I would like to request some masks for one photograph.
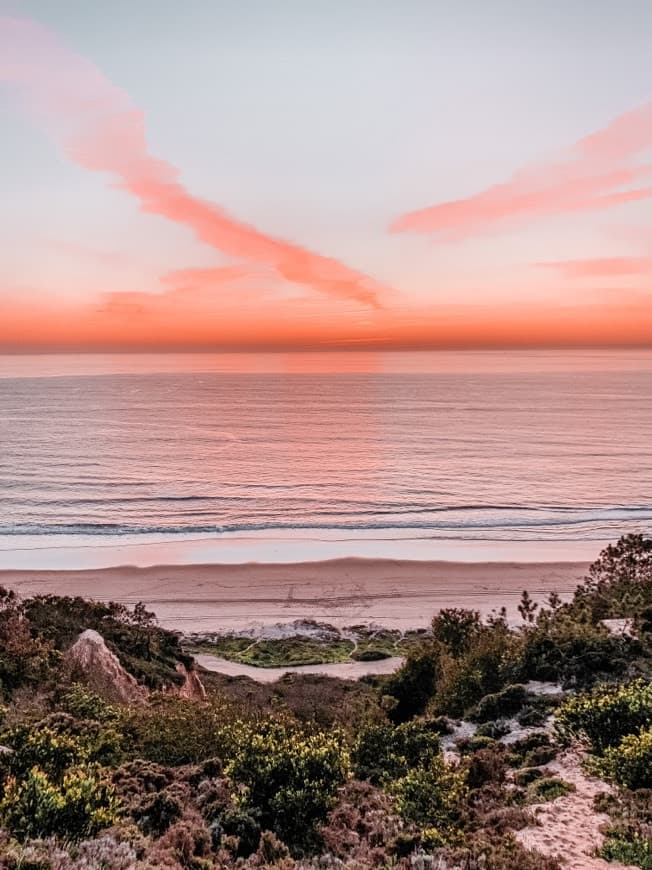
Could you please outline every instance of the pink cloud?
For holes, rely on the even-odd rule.
[[[380,308],[379,296],[384,289],[378,282],[332,258],[320,255],[291,242],[272,237],[235,218],[222,208],[191,194],[179,180],[179,171],[172,165],[150,154],[147,146],[143,113],[133,105],[127,94],[109,82],[92,63],[70,51],[54,34],[30,19],[0,18],[0,79],[15,85],[28,109],[47,125],[70,159],[88,170],[107,173],[117,178],[119,185],[138,200],[143,211],[158,215],[192,230],[198,239],[226,255],[268,267],[283,279],[331,296],[354,300],[367,306]]]
[[[576,211],[605,209],[616,205],[652,197],[652,166],[646,164],[630,165],[633,159],[652,146],[652,101],[641,107],[621,115],[604,128],[580,140],[572,149],[567,159],[521,169],[506,183],[494,185],[468,198],[441,203],[402,215],[390,227],[393,232],[433,233],[448,239],[461,239],[480,234],[505,221],[526,221],[542,217]]]
[[[626,257],[610,257],[538,263],[540,267],[558,270],[567,277],[573,278],[620,276],[635,276],[652,274],[652,258],[646,257]]]

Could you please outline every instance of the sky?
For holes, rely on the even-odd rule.
[[[492,1],[380,0],[189,0],[182,4],[145,0],[100,4],[71,0],[0,1],[0,237],[0,352],[78,350],[421,348],[586,345],[652,345],[652,4],[645,0]]]

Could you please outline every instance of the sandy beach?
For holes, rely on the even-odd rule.
[[[187,632],[231,629],[311,618],[341,626],[363,621],[403,628],[426,626],[437,609],[454,606],[478,609],[484,614],[504,605],[513,617],[522,591],[526,588],[535,599],[543,602],[552,591],[568,597],[589,568],[587,562],[498,562],[476,563],[345,558],[326,561],[285,564],[258,563],[138,567],[128,566],[90,570],[0,570],[0,583],[24,595],[47,594],[76,595],[132,605],[140,601],[156,613],[161,625]]]

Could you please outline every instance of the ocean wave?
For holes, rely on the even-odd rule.
[[[434,521],[423,518],[407,521],[393,521],[287,522],[280,521],[240,523],[173,524],[99,523],[18,523],[0,525],[0,536],[129,536],[152,535],[217,535],[231,533],[288,531],[371,531],[412,530],[450,532],[480,531],[484,532],[526,529],[530,531],[620,523],[639,524],[652,523],[652,506],[639,507],[625,507],[584,511],[570,508],[537,509],[542,515],[535,519],[521,514],[531,512],[532,508],[522,508],[514,517],[501,517],[488,522],[483,518],[459,520],[443,520]],[[461,510],[483,512],[486,506]],[[557,517],[549,515],[560,510],[566,515]],[[447,512],[455,512],[462,508],[447,508]]]

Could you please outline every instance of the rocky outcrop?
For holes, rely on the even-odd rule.
[[[178,689],[178,695],[183,698],[190,700],[204,701],[206,697],[206,691],[197,673],[194,668],[189,670],[185,667],[183,663],[178,662],[176,666],[176,671],[184,677],[184,682]]]
[[[147,690],[138,684],[134,677],[125,670],[117,657],[107,646],[102,636],[91,628],[82,633],[64,655],[63,666],[69,678],[82,683],[108,701],[123,703],[143,703],[147,696]]]

